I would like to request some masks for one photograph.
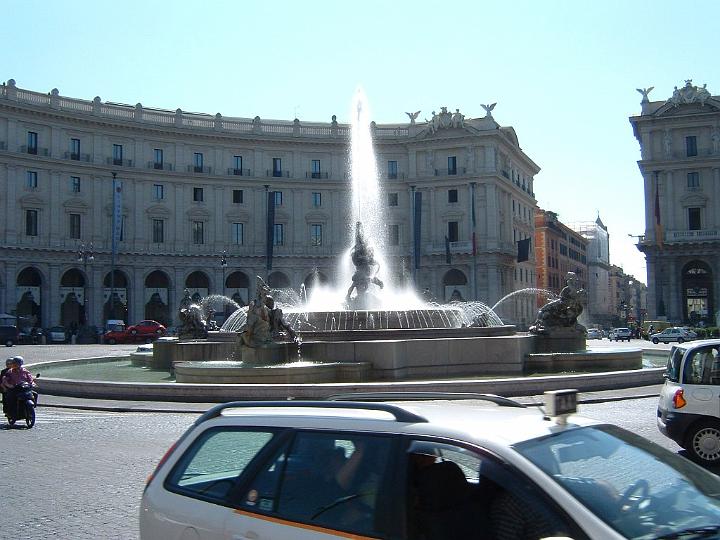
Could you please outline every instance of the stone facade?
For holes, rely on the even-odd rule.
[[[43,327],[84,323],[102,325],[107,318],[122,318],[132,323],[148,317],[173,324],[185,288],[195,295],[225,294],[245,303],[254,296],[255,274],[265,277],[272,287],[312,286],[315,280],[336,282],[338,257],[351,245],[347,167],[349,126],[336,122],[273,121],[200,114],[107,103],[98,98],[88,101],[21,89],[11,79],[0,88],[0,184],[8,187],[0,192],[0,310],[33,318]],[[442,303],[455,289],[467,300],[478,299],[491,304],[517,289],[535,285],[534,260],[517,263],[517,239],[533,236],[534,177],[540,169],[520,148],[514,129],[497,125],[489,110],[484,118],[469,119],[443,110],[427,122],[371,126],[387,201],[387,252],[395,282],[407,281]],[[276,200],[273,268],[267,271],[267,199],[272,191]],[[419,255],[414,257],[412,194],[422,192]],[[511,321],[533,319],[535,302],[527,298],[518,309],[503,313]],[[113,211],[116,207],[118,254],[112,257]],[[122,190],[114,206],[114,185]]]
[[[716,324],[720,307],[720,219],[720,96],[711,96],[705,85],[698,87],[689,80],[666,100],[650,102],[648,95],[652,89],[637,89],[643,96],[640,116],[629,117],[635,136],[640,144],[641,158],[638,163],[644,182],[645,214],[645,233],[638,242],[638,249],[645,254],[648,274],[648,318],[690,324],[703,321],[707,324]]]

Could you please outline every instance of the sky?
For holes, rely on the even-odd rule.
[[[650,100],[665,100],[688,78],[720,95],[720,76],[716,55],[720,2],[648,0],[560,1],[374,1],[203,0],[72,0],[0,0],[0,80],[16,79],[17,86],[39,92],[58,88],[61,95],[115,102],[240,117],[310,121],[348,121],[351,97],[359,85],[366,91],[376,123],[407,122],[406,112],[421,110],[419,121],[445,106],[470,118],[485,116],[481,104],[497,103],[492,115],[500,125],[515,127],[523,151],[542,168],[533,185],[540,208],[554,211],[564,223],[602,219],[610,233],[610,261],[646,283],[645,259],[634,245],[645,229],[642,178],[636,165],[641,153],[627,118],[639,114],[641,97],[636,88],[654,87]]]

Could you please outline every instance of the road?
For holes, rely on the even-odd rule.
[[[178,413],[115,413],[39,407],[36,427],[30,430],[10,428],[4,423],[0,425],[0,468],[4,490],[0,520],[0,537],[23,539],[138,539],[138,506],[145,479],[168,448],[196,418],[196,414]],[[676,445],[659,434],[655,426],[656,398],[641,399],[580,406],[582,414],[601,420],[613,422],[644,436],[674,451],[680,450]]]

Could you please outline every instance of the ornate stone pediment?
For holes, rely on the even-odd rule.
[[[230,211],[225,213],[226,219],[230,221],[243,222],[250,222],[250,213],[243,211]]]
[[[209,219],[211,216],[210,212],[206,209],[201,207],[195,207],[190,209],[186,212],[186,216],[191,219]]]
[[[66,200],[63,204],[63,207],[65,208],[76,209],[87,210],[91,207],[82,199],[76,198]]]
[[[426,120],[427,126],[427,132],[431,134],[441,129],[460,128],[464,128],[464,115],[460,113],[458,108],[455,113],[448,112],[447,107],[441,107],[441,112],[437,113],[433,110],[433,115],[431,120]]]
[[[655,112],[655,116],[669,116],[675,114],[685,114],[689,112],[704,112],[709,108],[712,110],[720,110],[720,101],[712,97],[705,84],[701,87],[692,84],[692,80],[690,79],[685,81],[685,85],[681,88],[675,87],[672,96]]]
[[[172,215],[172,213],[165,205],[156,204],[147,208],[145,212],[149,215],[154,216],[159,216],[168,217]]]
[[[19,200],[21,207],[28,207],[32,206],[33,207],[44,206],[47,204],[46,201],[36,195],[29,194],[22,196]]]
[[[306,213],[305,218],[306,222],[325,222],[329,221],[329,217],[327,213],[319,211],[311,211]]]
[[[685,195],[679,199],[683,207],[702,207],[706,206],[708,198],[705,194],[698,192],[694,192]]]

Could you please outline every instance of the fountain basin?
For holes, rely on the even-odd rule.
[[[175,364],[175,376],[178,383],[254,384],[297,384],[362,382],[366,381],[371,370],[371,365],[366,362],[346,363],[332,362],[315,364],[310,362],[300,362],[268,366],[248,366],[244,362],[228,361],[211,361],[199,362],[180,362]]]

